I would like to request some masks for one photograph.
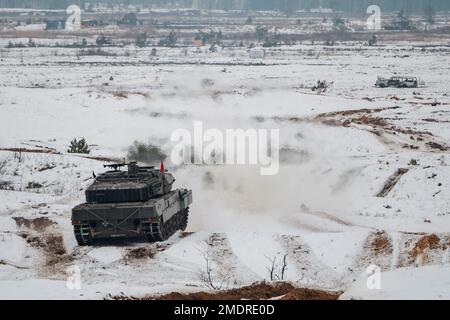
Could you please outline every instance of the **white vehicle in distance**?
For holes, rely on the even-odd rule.
[[[394,76],[389,79],[381,77],[378,77],[377,81],[375,85],[380,88],[392,87],[397,88],[417,88],[418,86],[418,81],[416,77],[396,76]]]

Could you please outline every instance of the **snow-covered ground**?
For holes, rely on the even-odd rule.
[[[275,259],[275,274],[279,277],[284,255],[288,264],[283,280],[303,286],[345,292],[342,298],[450,298],[449,272],[450,220],[450,89],[450,51],[444,42],[441,47],[417,48],[418,43],[384,44],[374,48],[348,43],[329,47],[307,45],[269,50],[264,61],[250,61],[245,49],[225,49],[217,53],[195,48],[158,48],[158,58],[151,58],[151,49],[113,48],[111,56],[80,56],[75,49],[33,48],[1,50],[0,66],[0,167],[0,222],[0,298],[53,299],[101,299],[110,294],[143,295],[206,290],[202,275],[206,269],[206,256],[211,260],[214,283],[231,289],[271,278],[268,269]],[[204,128],[280,128],[281,160],[279,175],[261,177],[257,166],[166,166],[175,174],[177,187],[193,188],[194,200],[187,234],[176,233],[166,244],[123,242],[83,248],[76,247],[70,222],[70,208],[84,200],[84,189],[91,182],[92,172],[101,172],[103,163],[92,157],[124,158],[129,147],[136,140],[160,146],[168,155],[171,151],[170,134],[177,128],[192,129],[195,120],[203,121]],[[423,83],[418,89],[379,89],[374,87],[377,76],[390,76],[395,74],[418,76]],[[66,153],[70,140],[84,136],[93,149],[89,157]],[[376,264],[381,270],[381,290],[368,290],[366,268]],[[81,271],[81,290],[69,290],[65,282],[74,266]],[[333,81],[331,90],[319,95],[308,89],[319,80]],[[32,152],[18,152],[16,148],[24,148]]]

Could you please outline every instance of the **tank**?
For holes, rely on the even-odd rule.
[[[179,230],[183,231],[187,228],[188,222],[189,207],[192,202],[192,191],[185,189],[172,190],[172,186],[175,180],[172,174],[165,171],[162,164],[161,170],[150,167],[142,167],[133,162],[126,164],[120,164],[104,165],[111,170],[94,177],[94,183],[88,187],[85,193],[86,202],[73,208],[71,217],[75,238],[80,246],[92,245],[97,239],[126,238],[139,238],[151,242],[165,241]],[[127,167],[126,171],[121,169]]]

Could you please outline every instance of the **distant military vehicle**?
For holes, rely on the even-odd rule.
[[[125,164],[104,165],[111,170],[97,176],[94,173],[95,182],[86,189],[86,203],[77,206],[72,209],[72,221],[75,237],[80,246],[91,245],[96,239],[119,238],[143,238],[150,242],[165,241],[177,231],[187,229],[189,206],[192,202],[192,191],[185,189],[172,190],[172,186],[175,180],[172,174],[166,172],[162,163],[160,170],[150,167],[141,167],[134,162]],[[119,170],[124,166],[128,166],[126,171]]]
[[[416,77],[406,77],[397,76],[386,79],[388,78],[378,77],[376,84],[376,87],[383,88],[389,87],[400,88],[417,88],[418,86],[418,81]]]

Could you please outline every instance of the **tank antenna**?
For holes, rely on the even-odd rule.
[[[160,171],[163,175],[165,172],[164,162],[162,161],[161,160],[161,164]]]

